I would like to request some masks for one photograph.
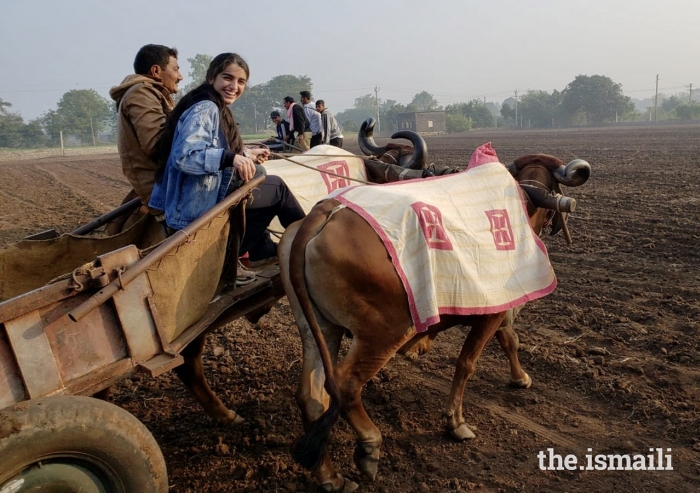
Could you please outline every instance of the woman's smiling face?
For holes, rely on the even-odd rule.
[[[230,105],[238,99],[244,92],[247,82],[247,76],[245,70],[235,63],[230,63],[221,73],[217,75],[213,81],[209,81],[217,92],[221,95],[227,105]]]

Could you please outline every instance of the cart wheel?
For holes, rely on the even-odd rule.
[[[59,396],[26,401],[0,411],[0,493],[47,492],[70,493],[74,492],[91,493],[166,493],[168,489],[167,471],[161,451],[154,438],[142,423],[128,412],[110,403],[87,397],[71,396]]]

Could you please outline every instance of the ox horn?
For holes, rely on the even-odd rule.
[[[404,162],[400,162],[400,164],[403,168],[416,170],[423,169],[427,160],[427,145],[422,137],[418,133],[411,131],[404,131],[395,132],[391,137],[393,139],[404,138],[410,140],[413,146],[413,153],[410,158]]]
[[[560,184],[571,187],[576,187],[584,184],[589,179],[591,172],[591,167],[589,163],[581,159],[575,159],[567,164],[566,166],[562,166],[553,173],[554,177]]]
[[[373,133],[376,122],[375,118],[369,117],[362,124],[358,134],[358,141],[361,151],[366,155],[371,155],[380,156],[386,152],[386,147],[379,147],[375,142],[373,138]]]

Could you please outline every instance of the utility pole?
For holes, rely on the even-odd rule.
[[[518,91],[516,88],[515,93],[515,125],[517,129],[518,123],[518,110],[517,112],[518,104],[518,98],[517,100],[518,95]]]
[[[380,136],[381,132],[380,113],[379,109],[378,100],[378,93],[380,89],[377,85],[374,89],[375,95],[375,100],[376,116],[378,129],[378,133]]]
[[[658,92],[658,88],[659,76],[657,73],[656,78],[656,87],[654,101],[654,122],[658,121],[657,120],[657,108]]]
[[[254,114],[255,130],[256,135],[258,132],[258,127],[257,114],[256,105],[257,104],[253,103]]]
[[[90,108],[87,109],[90,121],[91,133],[91,134],[93,145],[94,148],[96,145],[95,136],[94,132],[93,121]]]

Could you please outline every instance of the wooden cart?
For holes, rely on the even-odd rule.
[[[183,364],[182,350],[199,336],[275,301],[283,295],[277,264],[261,270],[253,283],[234,289],[217,282],[224,266],[229,228],[229,212],[263,177],[244,186],[187,228],[166,239],[141,249],[128,242],[135,233],[122,233],[124,246],[112,248],[120,238],[90,239],[84,234],[139,204],[128,204],[67,235],[42,233],[13,246],[14,260],[0,265],[0,278],[10,292],[26,281],[26,270],[41,274],[61,262],[73,261],[71,271],[0,303],[0,493],[20,493],[24,491],[54,491],[109,492],[166,492],[169,484],[162,453],[149,431],[133,415],[108,402],[90,397],[139,370],[157,376]],[[84,257],[94,251],[88,263]],[[16,282],[7,281],[14,274]]]

